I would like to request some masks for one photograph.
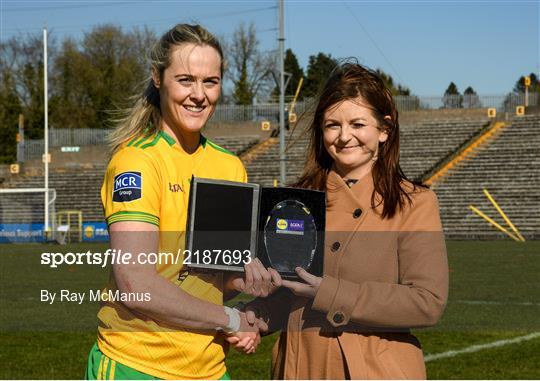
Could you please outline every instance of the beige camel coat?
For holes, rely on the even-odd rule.
[[[299,379],[422,379],[426,377],[422,352],[418,340],[409,333],[409,328],[431,326],[436,323],[444,310],[448,291],[448,265],[437,200],[433,191],[418,187],[413,193],[411,184],[406,184],[412,197],[412,205],[408,205],[390,220],[380,218],[380,206],[373,210],[371,206],[373,187],[372,177],[368,175],[349,188],[338,174],[330,172],[327,182],[327,213],[324,270],[323,280],[314,300],[294,296],[288,290],[279,292],[257,305],[269,316],[273,326],[279,325],[280,317],[286,316],[282,333],[273,350],[272,378]]]

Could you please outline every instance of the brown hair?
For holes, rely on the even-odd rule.
[[[109,137],[109,144],[113,153],[122,146],[125,142],[142,135],[147,136],[155,135],[161,127],[161,115],[159,91],[155,86],[150,72],[148,77],[144,82],[144,89],[143,93],[134,97],[134,106],[123,112],[124,115],[115,121],[116,128]],[[151,70],[162,79],[164,70],[171,65],[171,53],[174,47],[188,43],[200,46],[206,45],[215,49],[221,58],[221,75],[223,75],[224,67],[224,59],[221,45],[216,37],[203,27],[199,25],[177,24],[163,35],[152,48],[150,55]]]
[[[361,97],[371,107],[373,115],[378,122],[378,128],[386,132],[389,138],[383,143],[379,143],[378,155],[371,172],[374,184],[374,191],[371,198],[372,208],[383,203],[382,218],[392,218],[396,213],[398,208],[402,208],[406,201],[410,202],[411,198],[403,186],[403,181],[407,179],[399,164],[399,131],[398,112],[390,92],[376,72],[356,63],[346,62],[337,66],[328,79],[320,94],[312,122],[309,127],[310,140],[306,165],[304,172],[298,181],[294,186],[321,190],[325,190],[328,173],[332,167],[333,160],[324,147],[323,138],[323,125],[324,113],[330,108],[344,101]]]

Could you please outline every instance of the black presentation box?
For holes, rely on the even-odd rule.
[[[324,192],[297,188],[278,188],[262,187],[257,184],[198,178],[193,177],[191,185],[186,233],[186,249],[191,255],[190,267],[209,270],[242,271],[248,254],[251,259],[258,258],[267,267],[273,267],[285,278],[297,278],[294,269],[299,266],[318,276],[322,276],[323,265],[325,218],[326,203]]]

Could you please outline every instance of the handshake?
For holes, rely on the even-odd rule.
[[[268,333],[268,325],[269,321],[268,317],[262,319],[259,312],[250,304],[246,305],[241,304],[235,308],[224,307],[225,311],[229,318],[229,325],[221,330],[226,335],[225,340],[229,343],[237,350],[246,354],[250,354],[254,353],[261,340],[261,333]],[[257,297],[266,297],[282,286],[282,280],[278,272],[274,269],[270,268],[266,269],[257,257],[245,266],[245,274],[237,274],[229,279],[230,283],[227,288],[239,292],[243,292],[249,295]]]
[[[268,319],[257,317],[254,310],[247,307],[243,312],[235,308],[224,307],[226,313],[229,317],[229,326],[222,330],[225,334],[225,340],[233,346],[237,350],[246,354],[250,354],[254,353],[261,340],[261,333],[266,333],[268,330]]]
[[[314,298],[323,279],[314,275],[299,267],[295,269],[300,281],[283,280],[277,271],[271,268],[265,269],[261,262],[257,258],[245,267],[245,278],[234,276],[230,278],[231,283],[230,288],[260,298],[265,298],[282,286],[288,288],[295,295],[312,299]],[[261,333],[268,333],[270,321],[267,308],[261,304],[261,299],[255,299],[259,302],[254,301],[235,309],[224,307],[225,311],[229,318],[229,325],[222,330],[226,336],[226,340],[236,349],[247,354],[254,353],[261,340]]]

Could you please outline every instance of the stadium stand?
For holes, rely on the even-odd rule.
[[[83,221],[103,221],[103,215],[99,191],[100,191],[106,166],[105,160],[102,164],[84,165],[77,166],[72,163],[68,163],[51,171],[49,177],[49,187],[56,189],[57,197],[55,202],[56,211],[65,210],[82,210]],[[0,202],[0,222],[5,223],[38,222],[43,220],[44,209],[43,200],[43,194],[20,194],[9,196],[10,208],[5,208]],[[234,137],[228,136],[219,136],[211,138],[210,140],[236,154],[240,154],[259,142],[259,136],[247,135]],[[2,188],[44,188],[44,182],[43,175],[39,164],[39,168],[32,170],[29,174],[11,178],[2,183]]]
[[[538,153],[540,149],[540,114],[513,118],[490,143],[477,149],[476,155],[452,168],[447,175],[431,187],[438,194],[442,215],[443,225],[448,238],[473,239],[484,239],[507,238],[506,234],[498,231],[469,209],[470,203],[511,231],[505,222],[484,194],[482,189],[486,188],[505,213],[526,239],[538,239],[540,235],[540,178],[539,174],[540,160]]]
[[[492,138],[491,143],[480,149],[472,160],[466,161],[449,172],[443,180],[432,185],[440,200],[442,220],[447,237],[458,239],[480,239],[508,238],[504,233],[500,233],[468,208],[469,204],[475,205],[506,226],[482,191],[483,187],[487,188],[527,240],[537,238],[540,226],[538,211],[540,205],[538,163],[540,116],[528,116],[513,119],[501,133]],[[482,134],[491,124],[486,118],[456,119],[409,123],[402,126],[401,147],[401,164],[408,177],[415,180],[425,180],[427,176],[474,138]],[[271,187],[275,179],[279,179],[279,139],[273,139],[263,146],[259,155],[255,152],[245,163],[251,181]],[[287,183],[295,181],[302,171],[308,142],[308,136],[300,131],[296,131],[287,138]]]
[[[470,120],[472,121],[453,120],[407,124],[402,126],[400,139],[401,143],[401,162],[402,168],[409,179],[420,180],[424,179],[425,175],[438,165],[486,127],[489,123],[488,119]]]
[[[403,125],[401,129],[401,160],[403,169],[410,179],[420,180],[435,167],[456,151],[460,147],[485,128],[489,123],[487,119],[480,119],[463,121],[454,119],[434,122],[420,122]],[[279,142],[276,138],[265,151],[250,160],[245,162],[250,181],[269,186],[273,185],[273,179],[279,179]],[[287,183],[294,182],[301,173],[304,165],[309,136],[299,128],[286,138],[287,152]]]
[[[57,194],[56,205],[56,210],[82,210],[84,221],[103,221],[103,216],[99,192],[105,171],[105,164],[79,170],[67,170],[63,171],[57,170],[49,174],[49,187],[55,189]],[[18,204],[17,209],[12,206],[9,208],[2,208],[0,218],[3,223],[36,222],[43,220],[43,194],[35,195],[21,194],[17,195],[10,195],[9,202]],[[3,184],[2,188],[44,188],[43,174],[14,178]]]
[[[259,136],[253,135],[247,135],[243,136],[218,136],[210,138],[211,141],[220,146],[240,156],[251,148],[259,142]]]
[[[531,115],[523,117],[516,117],[506,122],[506,126],[473,151],[473,155],[460,162],[432,184],[439,198],[443,225],[448,239],[509,239],[504,233],[498,231],[468,208],[471,203],[502,225],[507,226],[483,193],[483,187],[488,190],[526,239],[539,239],[540,217],[538,212],[540,204],[540,182],[538,174],[540,161],[538,153],[540,146],[540,115]],[[463,118],[408,120],[401,126],[402,136],[401,142],[402,166],[409,179],[424,180],[490,127],[490,123],[483,115],[475,118]],[[54,169],[50,175],[50,187],[57,191],[56,210],[82,210],[84,221],[103,221],[99,192],[106,166],[104,162],[76,168],[73,164]],[[279,138],[266,138],[260,135],[242,135],[237,133],[210,137],[213,142],[239,155],[246,165],[250,182],[271,186],[279,179]],[[28,195],[10,196],[10,202],[21,204],[14,208],[0,208],[0,220],[6,223],[24,220],[40,221],[43,215],[43,195],[33,195],[31,201]],[[294,182],[303,170],[309,137],[300,127],[286,137],[287,151],[287,184]],[[43,188],[43,177],[39,172],[32,175],[22,175],[10,178],[2,184],[1,188]]]
[[[248,174],[249,181],[266,186],[273,186],[275,180],[279,180],[279,170],[280,166],[279,149],[279,138],[270,138],[265,144],[255,148],[256,152],[251,152],[250,158],[243,158]],[[308,135],[297,129],[293,134],[286,137],[286,148],[287,184],[294,182],[301,173],[305,163],[306,151],[309,139]]]

